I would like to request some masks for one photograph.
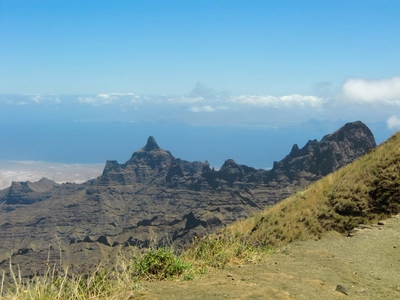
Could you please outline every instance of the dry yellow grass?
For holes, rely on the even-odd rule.
[[[397,133],[384,143],[353,163],[339,170],[312,184],[306,189],[295,194],[263,212],[230,227],[233,232],[237,231],[244,226],[249,232],[248,242],[252,245],[282,246],[294,240],[300,240],[318,238],[326,231],[335,230],[344,233],[349,231],[359,224],[368,224],[400,212],[400,133]]]
[[[121,260],[114,270],[98,267],[90,273],[80,274],[69,273],[69,270],[58,271],[56,266],[47,268],[47,273],[43,276],[38,276],[31,279],[21,278],[20,274],[14,272],[10,264],[10,268],[12,275],[11,282],[6,282],[3,271],[0,292],[0,299],[9,300],[65,300],[72,299],[76,300],[99,299],[132,299],[137,288],[137,282],[133,281],[129,262],[125,260]]]

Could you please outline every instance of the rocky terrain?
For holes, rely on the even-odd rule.
[[[8,270],[9,258],[12,257],[12,263],[20,266],[23,274],[40,273],[45,268],[44,261],[49,260],[66,265],[96,263],[107,258],[111,263],[117,252],[128,245],[147,246],[151,243],[173,242],[177,245],[187,245],[194,236],[202,236],[220,227],[246,217],[285,198],[296,191],[351,162],[376,146],[372,133],[361,121],[347,124],[332,134],[325,136],[320,142],[316,140],[310,141],[302,148],[294,145],[290,154],[279,162],[275,162],[272,170],[260,170],[239,164],[228,158],[219,170],[212,169],[207,162],[190,162],[176,158],[170,152],[160,148],[153,137],[149,137],[147,144],[133,155],[127,162],[120,164],[116,161],[108,161],[101,176],[81,184],[58,184],[46,179],[35,182],[13,182],[9,188],[0,191],[0,265],[4,270]]]

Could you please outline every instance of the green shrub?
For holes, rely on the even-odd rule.
[[[133,275],[141,278],[150,279],[156,279],[160,280],[170,278],[176,276],[182,275],[184,271],[190,267],[190,265],[186,263],[179,257],[175,255],[172,251],[161,248],[156,249],[151,249],[144,254],[143,256],[139,257],[134,257],[135,261]]]

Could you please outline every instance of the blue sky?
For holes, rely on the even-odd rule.
[[[151,0],[141,1],[75,1],[1,0],[0,7],[0,93],[83,94],[116,93],[165,94],[181,95],[189,92],[198,81],[219,90],[237,94],[249,94],[282,96],[291,94],[316,95],[320,83],[329,83],[338,90],[347,78],[360,78],[366,80],[399,77],[400,29],[400,2],[383,0],[286,1],[155,1]]]
[[[0,145],[4,149],[14,142],[11,138],[23,132],[22,127],[38,128],[59,127],[66,128],[59,122],[137,122],[191,126],[231,126],[234,133],[236,126],[253,126],[271,128],[300,125],[311,119],[342,124],[347,121],[361,120],[368,124],[377,123],[384,124],[385,137],[400,128],[400,1],[379,0],[355,0],[243,1],[237,0],[161,1],[148,0],[142,1],[0,0],[0,123],[9,129],[2,133],[11,139]],[[5,152],[0,150],[0,159],[7,159]],[[311,134],[309,138],[322,138]],[[13,148],[6,153],[15,153]]]

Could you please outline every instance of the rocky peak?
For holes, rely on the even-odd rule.
[[[117,160],[107,160],[104,168],[103,171],[102,175],[104,176],[109,173],[109,172],[113,170],[115,171],[121,165],[119,165]]]
[[[154,137],[153,136],[149,136],[149,139],[148,137],[147,143],[144,148],[145,151],[149,152],[153,150],[157,150],[160,149],[160,148],[157,143]]]
[[[235,180],[239,180],[243,179],[244,175],[244,171],[233,159],[229,159],[224,162],[219,172],[221,178],[231,183],[235,181]]]
[[[237,168],[239,168],[239,165],[232,159],[228,159],[226,160],[225,161],[223,165],[222,164],[221,171],[222,171],[226,169]]]
[[[324,136],[320,142],[317,140],[311,140],[301,149],[295,144],[289,154],[281,162],[275,162],[271,174],[273,179],[280,181],[293,181],[305,176],[309,178],[324,176],[353,161],[363,155],[376,146],[376,142],[372,133],[366,125],[360,121],[357,121],[346,124],[338,130],[331,134]]]
[[[331,134],[324,136],[320,143],[329,142],[334,142],[338,143],[342,142],[351,143],[355,150],[360,149],[368,148],[372,148],[376,147],[376,143],[373,135],[369,128],[365,124],[360,121],[355,122],[347,123],[342,127],[338,130]]]
[[[360,121],[355,121],[357,122],[348,123],[333,133],[325,136],[321,141],[319,145],[319,150],[316,156],[316,160],[317,164],[313,167],[322,175],[325,175],[353,161],[359,157],[367,153],[371,149],[376,147],[375,139],[371,131],[365,124]]]
[[[157,174],[166,170],[167,171],[175,159],[169,151],[164,150],[158,146],[157,142],[153,136],[149,136],[146,145],[139,150],[133,153],[130,159],[123,164],[119,164],[116,160],[107,160],[101,179],[103,184],[131,184],[135,182],[139,182],[141,183],[149,181]]]
[[[296,155],[298,153],[299,149],[298,145],[296,144],[294,144],[291,150],[290,155]]]
[[[2,198],[0,195],[0,203],[4,202],[7,204],[31,204],[38,201],[43,201],[51,196],[51,190],[59,185],[55,182],[46,178],[42,178],[42,179],[36,182],[29,182],[31,181],[23,182],[19,182],[13,181],[10,187],[3,191],[4,196]]]
[[[174,158],[170,152],[162,149],[158,145],[154,137],[150,135],[146,144],[143,148],[138,151],[134,152],[130,160],[125,163],[128,164],[143,164],[151,166],[153,168],[158,165],[166,163],[166,161],[169,165]]]

